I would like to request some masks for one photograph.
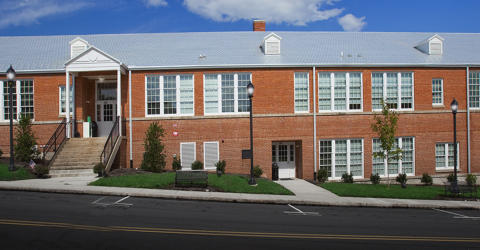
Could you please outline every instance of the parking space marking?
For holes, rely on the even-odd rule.
[[[130,197],[131,196],[127,196],[120,199],[114,202],[109,203],[105,202],[99,202],[108,197],[105,196],[98,199],[91,203],[92,205],[97,206],[105,207],[114,206],[123,207],[127,208],[133,205],[134,204],[128,203],[122,203],[122,201],[123,201]]]
[[[432,209],[440,212],[447,213],[453,215],[454,215],[453,218],[462,219],[471,219],[476,220],[480,219],[480,217],[476,217],[468,216],[453,212],[449,211],[447,211],[439,209],[434,208]]]
[[[285,214],[292,215],[305,215],[318,216],[322,216],[317,212],[305,212],[297,208],[290,204],[287,205],[297,211],[284,211]]]

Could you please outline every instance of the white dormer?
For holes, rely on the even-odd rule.
[[[416,46],[414,47],[425,53],[431,55],[442,55],[443,53],[443,43],[444,39],[440,36],[436,34],[431,37],[423,41]]]
[[[274,33],[270,33],[269,35],[265,36],[265,37],[262,43],[262,47],[265,54],[266,55],[279,55],[281,50],[280,42],[282,38]]]
[[[76,38],[69,42],[70,46],[71,58],[73,58],[79,55],[85,51],[89,48],[89,46],[88,42],[83,39],[79,37]]]

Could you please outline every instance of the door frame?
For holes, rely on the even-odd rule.
[[[292,176],[282,179],[295,179],[297,176],[297,172],[296,174],[297,168],[297,161],[296,146],[296,142],[294,141],[272,141],[271,145],[272,147],[275,145],[275,161],[279,167],[279,179],[281,178],[280,175],[280,165],[278,160],[279,154],[279,145],[287,145],[287,159],[288,165],[293,165],[293,169],[291,169],[292,173],[293,173]],[[290,154],[293,152],[293,161],[290,160]],[[293,150],[291,148],[293,145]],[[273,154],[272,157],[273,159]]]
[[[111,104],[113,105],[112,110],[113,113],[112,126],[115,121],[117,116],[118,116],[117,111],[117,100],[118,96],[116,96],[115,100],[99,100],[98,91],[98,86],[99,84],[110,83],[115,83],[116,85],[116,80],[105,80],[101,82],[99,80],[95,80],[95,92],[94,96],[95,104],[94,116],[97,123],[98,130],[97,133],[97,137],[101,137],[99,133],[100,122],[104,123],[103,110],[103,106],[100,111],[102,111],[100,115],[102,116],[102,121],[97,121],[98,115],[98,105]],[[115,84],[115,90],[117,89],[117,87]],[[115,91],[115,95],[118,93]],[[104,136],[108,136],[108,133],[107,135]]]

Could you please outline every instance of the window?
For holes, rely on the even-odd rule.
[[[204,74],[204,114],[216,114],[239,113],[245,113],[250,111],[249,100],[247,90],[247,86],[251,79],[251,73],[227,73],[223,74]]]
[[[319,105],[318,107],[319,111],[362,111],[362,73],[348,72],[326,73],[322,72],[318,74],[318,98]]]
[[[218,142],[214,141],[216,142],[204,142],[204,157],[205,169],[216,169],[215,163],[216,164],[219,160],[219,146]]]
[[[308,73],[306,72],[296,72],[294,75],[294,100],[295,112],[308,112],[309,110],[308,99],[309,101],[309,95],[308,91],[309,87]]]
[[[13,109],[11,113],[9,106],[9,90],[8,81],[0,82],[3,86],[0,90],[0,98],[4,98],[0,103],[4,105],[1,109],[0,113],[3,113],[0,118],[0,120],[9,120],[12,113],[13,119],[17,119],[21,114],[26,115],[33,119],[34,117],[34,99],[33,95],[34,93],[33,80],[18,80],[13,85],[12,91],[13,93]]]
[[[449,169],[453,169],[454,167],[454,144],[452,143],[437,143],[435,149],[436,165],[436,169],[438,170]],[[459,145],[457,142],[457,167],[459,167]]]
[[[473,72],[471,71],[469,75],[469,104],[471,108],[480,108],[480,72]]]
[[[185,143],[180,143],[180,153],[181,163],[182,169],[191,169],[192,162],[193,163],[196,159],[196,146],[195,142],[187,142]]]
[[[432,104],[435,105],[443,105],[443,79],[432,79]]]
[[[396,138],[394,147],[402,149],[402,158],[399,160],[390,160],[388,168],[388,175],[392,176],[401,173],[405,173],[408,175],[414,175],[414,137],[403,137],[401,138]],[[385,167],[388,159],[377,158],[372,156],[372,174],[377,174],[377,173],[381,176],[387,176],[387,173]],[[382,152],[380,139],[375,138],[373,141],[373,152]]]
[[[61,85],[63,86],[59,86],[59,114],[62,115],[66,115],[66,89],[65,85]],[[74,86],[70,85],[70,112],[72,112],[73,108],[73,87]]]
[[[194,88],[193,75],[150,75],[146,77],[146,116],[171,115],[194,115],[194,93],[193,95]]]
[[[351,173],[355,177],[363,177],[363,139],[346,139],[344,140],[321,140],[319,146],[320,150],[319,165],[321,169],[327,169],[328,175],[330,177],[339,179],[345,173]]]
[[[390,73],[372,73],[372,110],[378,110],[382,109],[381,100],[385,100],[386,104],[392,109],[403,110],[408,110],[413,109],[413,73],[408,72],[406,73],[388,72]]]

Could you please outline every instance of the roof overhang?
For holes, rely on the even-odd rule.
[[[126,72],[127,68],[121,61],[97,48],[91,45],[87,50],[75,57],[71,59],[65,63],[65,70],[68,72],[80,72],[103,71],[112,71],[121,70],[124,75]]]

